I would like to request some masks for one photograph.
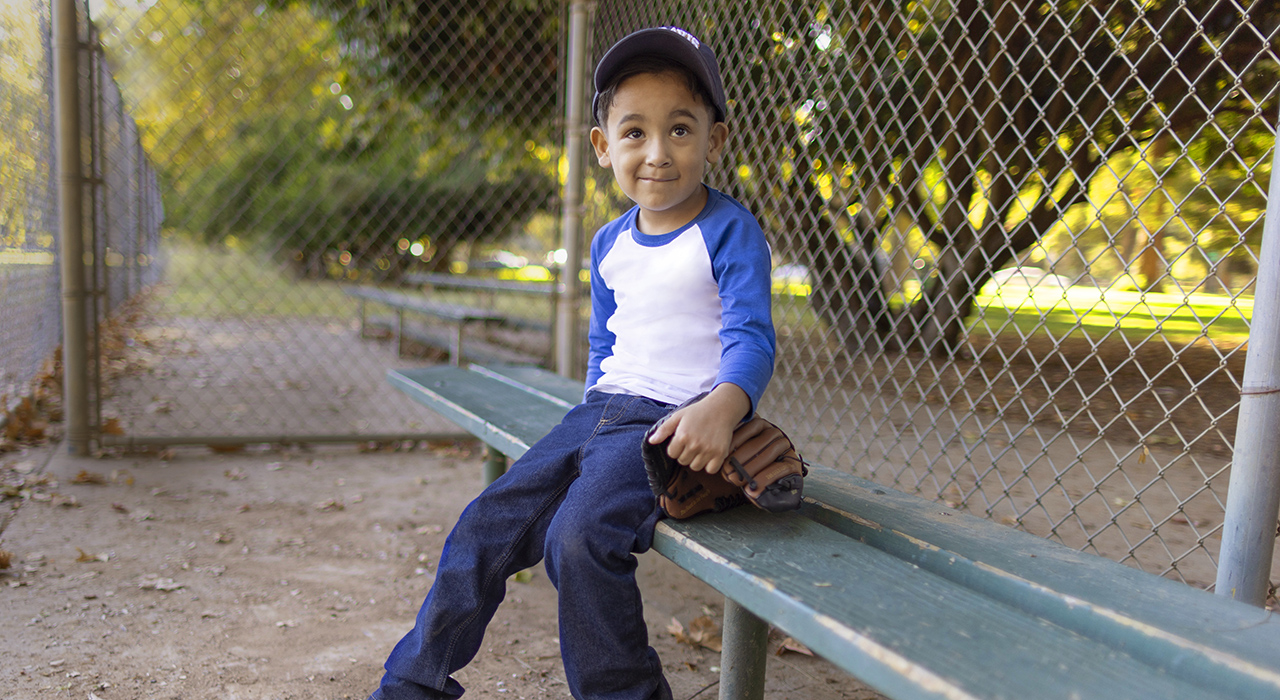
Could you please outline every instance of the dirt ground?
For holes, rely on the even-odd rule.
[[[0,455],[5,498],[0,546],[10,560],[0,574],[0,603],[5,619],[0,645],[0,695],[10,700],[73,698],[77,700],[363,698],[376,686],[386,654],[408,629],[432,579],[443,540],[461,509],[481,488],[481,454],[476,442],[406,444],[370,452],[353,446],[216,453],[207,448],[173,449],[160,454],[77,458],[50,444]],[[558,651],[554,588],[539,567],[513,579],[479,657],[457,676],[475,698],[569,698]],[[719,625],[723,598],[652,551],[641,557],[640,580],[646,597],[646,621],[678,700],[716,698],[719,653],[690,643],[704,616]],[[879,697],[822,660],[784,649],[769,659],[768,699],[829,700]],[[680,638],[669,629],[674,618],[684,630]],[[770,644],[777,651],[786,640],[776,633]]]

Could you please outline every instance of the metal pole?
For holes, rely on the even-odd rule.
[[[507,468],[507,463],[506,456],[501,452],[490,446],[486,450],[485,460],[483,468],[483,477],[484,485],[487,486],[495,481],[505,473]]]
[[[719,694],[720,700],[759,700],[763,699],[767,652],[768,624],[730,598],[726,597],[724,605],[723,645]]]
[[[1279,142],[1273,151],[1273,161],[1246,361],[1223,531],[1223,539],[1215,590],[1217,594],[1259,606],[1264,605],[1268,591],[1280,503],[1280,146]]]
[[[565,135],[566,180],[563,187],[562,246],[567,256],[560,275],[561,287],[558,302],[556,328],[556,367],[559,374],[568,377],[580,376],[582,371],[578,362],[580,289],[582,211],[585,142],[589,127],[586,119],[585,98],[587,55],[588,11],[589,2],[574,0],[570,6],[569,38],[567,56],[568,66]]]
[[[79,91],[79,57],[80,47],[75,0],[54,0],[52,7],[55,83],[54,88],[59,186],[58,194],[60,222],[59,230],[62,313],[63,377],[68,449],[74,454],[87,456],[89,439],[87,331],[82,193],[83,185]]]

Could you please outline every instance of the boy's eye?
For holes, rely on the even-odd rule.
[[[689,129],[684,126],[677,126],[672,129],[672,133],[677,136],[685,136],[689,134]]]
[[[643,133],[638,129],[632,129],[624,132],[624,138],[632,139],[635,138],[639,138],[643,136]]]

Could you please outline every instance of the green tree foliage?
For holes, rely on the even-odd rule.
[[[736,80],[737,114],[768,123],[739,137],[738,163],[748,174],[736,187],[756,201],[775,229],[790,232],[787,255],[813,264],[815,308],[851,348],[920,346],[942,354],[956,350],[974,298],[992,271],[1007,264],[1081,207],[1099,209],[1106,204],[1090,199],[1090,183],[1125,153],[1151,181],[1170,175],[1196,180],[1180,217],[1202,209],[1195,234],[1211,246],[1233,246],[1229,239],[1258,232],[1246,222],[1219,228],[1209,222],[1229,211],[1228,197],[1257,202],[1267,183],[1257,181],[1257,158],[1273,139],[1278,71],[1273,44],[1280,13],[1272,3],[1253,3],[1243,9],[1213,0],[1151,0],[1138,4],[1087,0],[910,0],[903,2],[774,3],[759,15],[717,24],[720,55],[752,57]],[[887,236],[904,229],[916,230],[933,247],[937,275],[907,307],[890,308],[876,256]],[[1167,174],[1140,157],[1162,133],[1173,136],[1175,167]],[[1212,191],[1206,185],[1216,177],[1242,177],[1242,185]]]
[[[5,125],[0,130],[0,248],[47,249],[52,247],[52,232],[38,212],[54,209],[52,181],[53,154],[45,78],[51,59],[47,54],[48,43],[41,38],[48,34],[48,19],[26,2],[0,3],[0,122]]]
[[[521,222],[553,201],[554,173],[550,162],[527,145],[534,138],[494,119],[460,122],[434,110],[428,98],[382,76],[388,63],[380,50],[342,32],[343,22],[331,12],[318,13],[307,3],[265,4],[256,0],[179,1],[157,4],[142,11],[131,3],[116,5],[100,19],[124,92],[132,99],[148,150],[167,183],[168,225],[211,241],[247,241],[299,263],[311,275],[328,271],[322,260],[342,256],[347,268],[394,275],[406,261],[408,243],[423,243],[433,255],[428,265],[446,261],[454,245],[500,239],[519,229]],[[447,44],[436,48],[438,60],[450,60]]]
[[[465,120],[503,119],[510,127],[520,131],[545,131],[556,114],[559,79],[560,16],[562,9],[560,0],[535,0],[458,2],[449,0],[309,0],[309,4],[333,21],[349,51],[370,60],[359,60],[354,68],[371,84],[390,85],[425,108]],[[301,0],[276,0],[284,4],[297,4]]]

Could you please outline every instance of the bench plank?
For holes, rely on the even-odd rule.
[[[487,444],[514,459],[524,454],[530,446],[557,425],[569,409],[561,404],[538,400],[516,385],[499,382],[472,370],[451,366],[429,367],[387,371],[388,381],[418,402],[442,414],[479,438]]]
[[[410,284],[434,286],[485,291],[502,291],[544,296],[550,296],[554,290],[553,282],[545,282],[489,279],[444,273],[416,273],[403,276],[403,281]]]
[[[763,515],[752,508],[742,508],[686,521],[660,521],[653,548],[719,591],[808,645],[814,652],[894,698],[946,698],[995,697],[1047,699],[1141,697],[1202,699],[1231,697],[1182,682],[1113,649],[964,588],[876,548],[859,543],[797,513]],[[981,649],[980,657],[993,660],[991,664],[975,663],[973,649]]]
[[[504,319],[504,314],[494,310],[449,303],[436,302],[407,294],[368,287],[348,287],[343,288],[344,293],[353,297],[360,298],[411,311],[455,322],[486,321],[499,321]]]
[[[581,403],[584,395],[584,387],[582,382],[564,377],[553,372],[536,367],[512,365],[473,366],[471,370],[481,374],[518,387],[538,397],[571,407]]]
[[[805,516],[944,577],[1067,628],[1103,640],[1172,675],[1212,681],[1213,686],[1240,698],[1280,698],[1280,675],[1274,666],[1280,657],[1280,619],[1265,610],[1231,601],[1168,579],[1162,578],[1008,527],[993,527],[989,521],[904,494],[849,474],[815,466],[806,482]],[[1211,632],[1213,646],[1201,642]]]

